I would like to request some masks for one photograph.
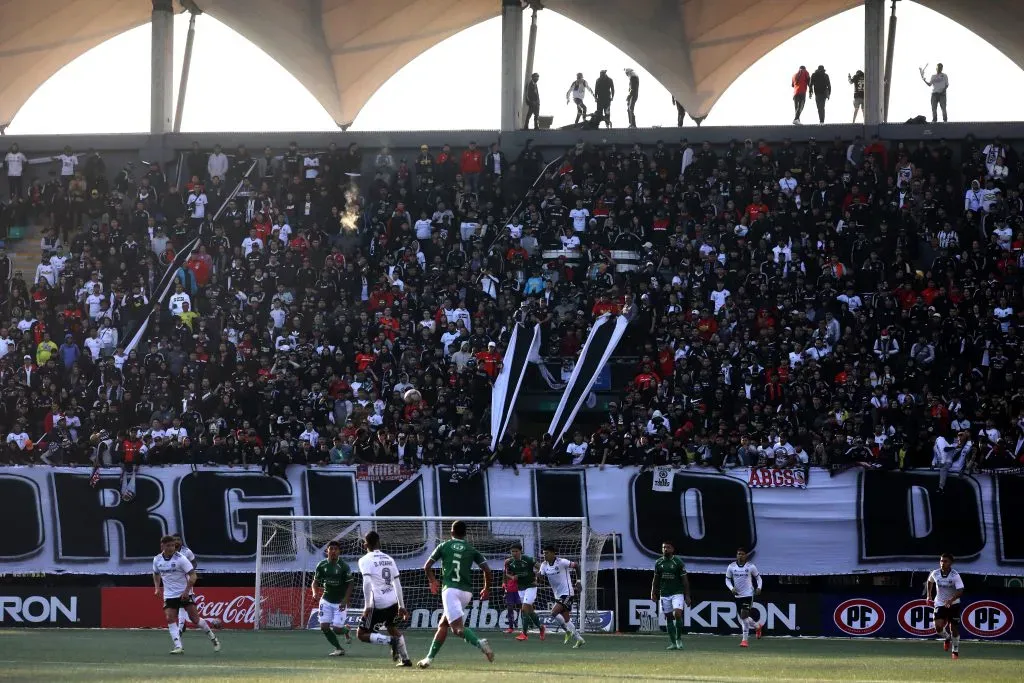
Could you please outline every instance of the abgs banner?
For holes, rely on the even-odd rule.
[[[121,499],[119,469],[103,470],[97,486],[90,486],[89,468],[0,467],[0,517],[7,523],[0,539],[0,567],[7,572],[59,572],[89,574],[149,574],[160,535],[177,530],[198,557],[204,572],[253,572],[255,563],[257,519],[260,515],[378,516],[582,516],[598,531],[618,534],[620,568],[651,569],[664,540],[671,540],[690,571],[722,573],[740,545],[751,550],[758,567],[766,574],[815,575],[899,570],[930,571],[943,551],[955,554],[960,572],[1019,576],[1024,570],[1024,535],[1014,530],[1024,516],[1024,478],[1014,475],[951,477],[941,496],[936,471],[887,472],[850,470],[831,478],[825,470],[794,473],[739,469],[723,473],[685,469],[659,475],[634,468],[521,468],[518,474],[496,467],[468,477],[453,477],[450,468],[421,468],[403,480],[371,481],[353,467],[288,467],[285,477],[268,477],[256,468],[198,468],[172,466],[140,469],[132,502]],[[317,552],[297,553],[291,561],[295,570],[308,570]],[[612,543],[608,545],[601,567],[612,567]],[[277,567],[287,567],[288,558],[277,557]]]
[[[933,607],[919,595],[883,593],[876,595],[865,594],[823,596],[821,603],[823,631],[822,635],[846,637],[936,638]],[[968,581],[961,603],[961,638],[989,640],[1024,640],[1024,599],[973,593]]]

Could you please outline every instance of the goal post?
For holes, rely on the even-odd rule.
[[[451,523],[459,519],[467,524],[466,541],[483,555],[491,571],[491,593],[487,601],[478,596],[483,584],[483,572],[473,567],[473,600],[466,610],[466,625],[476,630],[508,629],[505,594],[502,588],[504,562],[514,542],[522,545],[524,554],[543,562],[543,546],[554,545],[557,555],[578,564],[574,576],[578,611],[573,613],[578,627],[585,631],[611,627],[610,613],[598,611],[598,578],[602,553],[609,535],[590,529],[584,517],[504,517],[258,516],[254,630],[304,629],[315,625],[317,605],[312,601],[311,584],[316,564],[325,557],[327,543],[337,540],[341,546],[340,560],[347,563],[354,577],[348,612],[348,624],[356,626],[364,605],[361,578],[358,574],[358,559],[365,554],[362,539],[372,529],[380,535],[381,549],[398,563],[405,603],[411,619],[403,628],[421,629],[437,627],[442,612],[440,594],[431,594],[423,567],[438,544],[450,538]],[[549,620],[549,611],[556,597],[545,581],[539,580],[535,608],[543,624]]]

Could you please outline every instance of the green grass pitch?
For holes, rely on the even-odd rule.
[[[591,635],[583,649],[575,650],[563,645],[561,633],[541,642],[534,636],[523,644],[502,633],[488,633],[497,658],[489,665],[480,652],[451,636],[429,670],[392,668],[389,648],[352,641],[344,658],[327,657],[330,646],[319,632],[220,632],[223,650],[216,654],[205,637],[191,630],[184,635],[185,655],[169,656],[171,642],[165,630],[0,630],[0,680],[31,681],[331,681],[467,681],[527,679],[542,681],[580,680],[703,681],[840,681],[844,683],[914,681],[1024,681],[1024,648],[1017,644],[964,642],[960,661],[953,662],[938,641],[884,641],[766,638],[743,650],[738,647],[738,637],[687,636],[685,652],[665,651],[667,638],[648,635]],[[419,632],[406,637],[414,661],[425,655],[431,635]]]

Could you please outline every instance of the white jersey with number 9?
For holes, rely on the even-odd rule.
[[[399,572],[396,564],[392,558],[378,549],[368,553],[359,559],[358,564],[359,571],[364,578],[369,577],[372,596],[363,596],[367,600],[371,599],[374,609],[382,609],[395,605],[399,600],[393,583],[398,579]]]

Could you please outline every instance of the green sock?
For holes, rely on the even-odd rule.
[[[529,624],[538,628],[540,627],[540,623],[538,618],[535,612],[531,612],[529,616],[530,620]]]
[[[437,654],[443,645],[443,641],[439,641],[436,635],[432,641],[427,657],[429,659],[435,658]]]
[[[465,627],[463,630],[463,635],[466,642],[475,647],[480,648],[480,640],[472,629]]]
[[[341,649],[341,646],[336,635],[332,629],[322,630],[325,637],[329,642],[332,645],[337,649]]]
[[[667,633],[669,637],[672,644],[675,644],[677,637],[676,633],[677,633],[675,621],[671,616],[666,618]]]
[[[343,626],[341,630],[341,635],[345,636],[349,636],[351,629],[347,626]]]

